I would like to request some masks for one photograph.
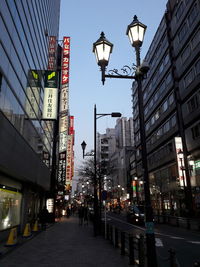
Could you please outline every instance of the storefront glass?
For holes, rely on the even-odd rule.
[[[20,215],[21,203],[22,195],[21,193],[8,190],[0,188],[0,231],[3,230],[10,228],[19,224],[20,222]]]

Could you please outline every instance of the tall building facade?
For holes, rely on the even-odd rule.
[[[36,1],[12,1],[2,0],[0,6],[0,110],[0,205],[0,231],[5,230],[13,226],[21,225],[21,228],[27,222],[31,222],[38,213],[40,205],[44,198],[44,192],[50,189],[50,170],[52,150],[52,136],[53,138],[52,124],[47,120],[42,120],[42,114],[44,95],[44,78],[43,74],[45,70],[49,69],[49,37],[53,36],[58,40],[59,21],[60,11],[60,0]]]
[[[120,203],[125,205],[127,198],[128,188],[130,188],[129,182],[130,184],[129,166],[131,153],[133,152],[133,146],[134,142],[133,137],[133,120],[134,119],[130,118],[123,117],[116,120],[116,124],[114,129],[107,129],[105,134],[98,134],[97,138],[98,142],[98,159],[101,163],[101,170],[103,166],[104,172],[104,178],[103,182],[105,186],[104,185],[104,189],[111,193],[109,195],[112,204],[116,205]]]
[[[188,203],[192,197],[192,205],[197,215],[200,210],[200,140],[200,73],[200,5],[199,1],[193,0],[180,0],[182,1],[169,0],[166,7],[166,11],[161,21],[145,59],[150,65],[148,77],[142,82],[147,151],[148,165],[152,203],[154,210],[159,211],[172,212],[178,215],[184,215],[184,210]],[[142,180],[141,149],[141,145],[139,131],[139,124],[137,98],[137,83],[133,84],[133,110],[134,128],[136,152],[132,159],[131,165],[132,167],[131,173],[132,177],[139,177],[138,181]]]

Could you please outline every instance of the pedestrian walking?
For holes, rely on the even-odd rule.
[[[83,205],[81,205],[78,210],[79,221],[79,225],[83,225],[84,213],[84,209]]]
[[[87,225],[88,225],[88,208],[86,205],[84,208],[84,224]]]
[[[39,219],[41,224],[41,228],[42,230],[46,230],[46,224],[49,220],[49,213],[45,205],[44,208],[40,211],[39,215]]]
[[[67,215],[67,218],[69,218],[71,214],[71,212],[69,206],[68,206],[66,211]]]

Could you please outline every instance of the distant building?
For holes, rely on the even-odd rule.
[[[133,122],[132,117],[128,119],[124,117],[117,119],[115,129],[107,129],[105,134],[98,134],[97,137],[97,160],[100,164],[104,177],[104,188],[112,193],[112,201],[118,202],[122,202],[127,200],[127,194],[130,181],[129,169],[130,161],[130,156],[133,151],[133,142],[134,144],[133,135]]]

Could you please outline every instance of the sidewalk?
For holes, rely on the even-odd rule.
[[[62,221],[47,229],[46,231],[42,232],[24,244],[16,248],[10,253],[0,259],[0,267],[14,267],[16,266],[33,267],[74,267],[125,267],[129,266],[127,257],[121,256],[119,252],[107,241],[100,236],[96,237],[93,236],[93,229],[92,224],[80,226],[78,224],[78,220],[75,216],[68,219],[62,219]]]

